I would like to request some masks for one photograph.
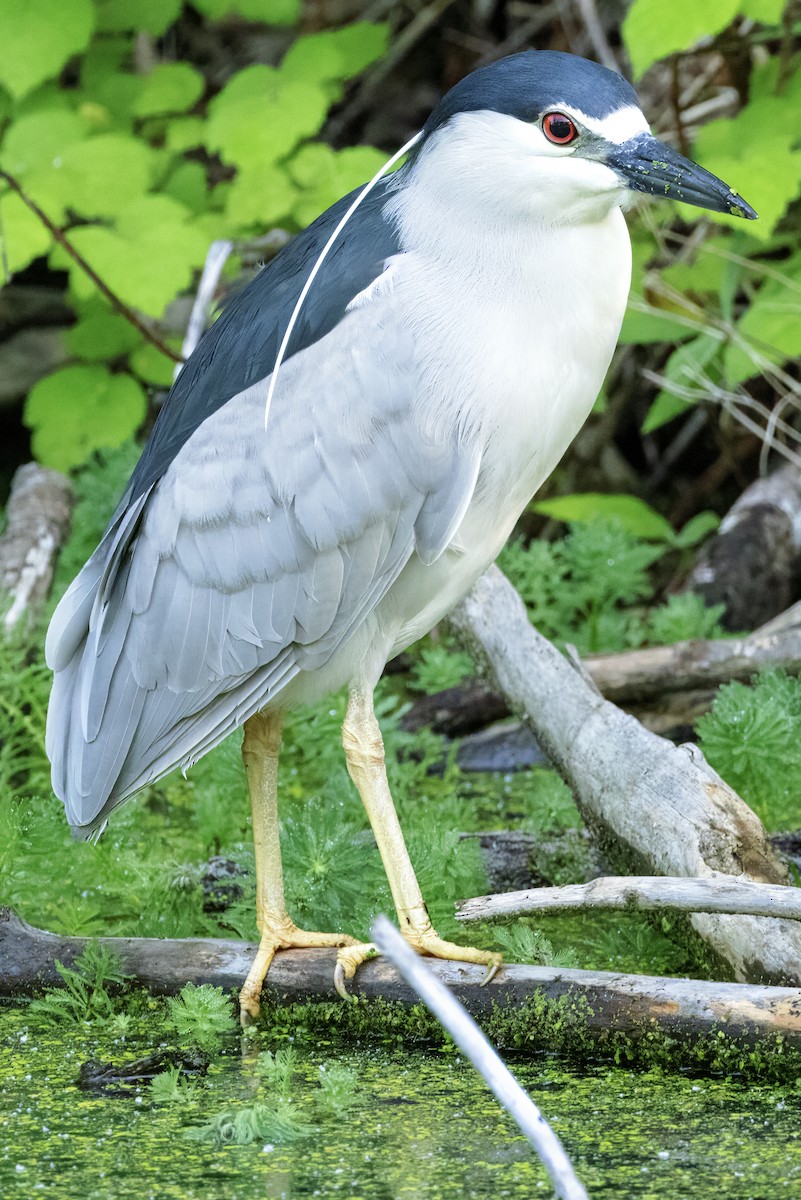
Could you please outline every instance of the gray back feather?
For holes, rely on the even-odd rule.
[[[48,660],[57,672],[48,717],[47,741],[56,793],[64,799],[71,824],[90,832],[127,796],[176,767],[192,763],[256,711],[273,702],[299,672],[318,669],[340,650],[387,592],[414,552],[429,563],[442,552],[460,521],[475,486],[479,458],[458,445],[454,430],[436,437],[416,426],[414,401],[419,384],[414,347],[388,292],[348,313],[336,330],[285,362],[265,432],[264,409],[268,378],[250,387],[213,413],[192,433],[159,480],[120,516],[58,607],[48,637]]]

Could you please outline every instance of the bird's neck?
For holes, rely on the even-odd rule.
[[[627,228],[619,206],[608,207],[602,219],[559,225],[538,220],[508,219],[509,215],[457,211],[434,198],[410,200],[404,193],[395,207],[404,252],[397,283],[417,343],[424,347],[428,387],[421,393],[428,423],[461,430],[464,437],[476,438],[482,446],[481,486],[491,506],[502,495],[510,513],[523,507],[556,465],[588,415],[600,389],[617,340],[630,284],[631,254]]]

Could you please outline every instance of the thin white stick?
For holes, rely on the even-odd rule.
[[[309,290],[331,248],[345,226],[364,199],[385,174],[393,167],[395,163],[417,143],[422,136],[422,131],[419,131],[389,158],[359,193],[336,226],[315,262],[298,298],[281,342],[270,381],[265,407],[264,423],[266,428],[271,404],[280,368],[284,359],[290,338]]]
[[[509,1113],[536,1150],[551,1178],[557,1194],[563,1200],[588,1200],[588,1195],[578,1178],[562,1145],[535,1104],[518,1083],[476,1024],[453,994],[432,974],[386,918],[379,915],[371,929],[371,939],[433,1013],[483,1078],[500,1103]]]
[[[233,249],[233,242],[228,240],[216,240],[210,246],[204,264],[198,288],[191,312],[181,350],[183,362],[177,363],[173,373],[173,382],[177,379],[185,363],[196,347],[205,329],[212,298],[224,266]]]
[[[504,919],[540,912],[555,913],[578,909],[624,910],[630,908],[644,910],[676,909],[681,911],[746,915],[801,920],[801,888],[757,882],[734,877],[718,875],[698,878],[650,876],[626,877],[600,877],[588,883],[524,890],[473,898],[458,902],[456,917],[461,921]]]

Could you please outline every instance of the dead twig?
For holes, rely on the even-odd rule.
[[[451,622],[514,709],[527,721],[544,751],[571,788],[588,829],[602,842],[607,857],[622,870],[693,878],[724,875],[765,883],[786,884],[787,875],[758,818],[709,766],[695,746],[677,746],[647,731],[641,724],[590,689],[564,657],[531,626],[521,598],[495,566],[484,575],[451,616]],[[801,928],[793,921],[693,912],[687,924],[738,979],[801,984]]]
[[[456,916],[459,921],[509,920],[534,913],[550,914],[581,909],[625,910],[632,909],[647,911],[671,909],[687,912],[723,913],[801,920],[801,889],[736,879],[727,876],[692,879],[681,877],[647,876],[601,877],[584,884],[537,888],[478,897],[456,902]]]

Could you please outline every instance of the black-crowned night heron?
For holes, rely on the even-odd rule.
[[[750,218],[755,212],[726,185],[652,136],[632,89],[618,74],[562,52],[525,52],[478,70],[448,92],[411,144],[405,166],[334,206],[293,242],[225,309],[178,377],[100,546],[59,604],[48,633],[47,659],[55,674],[46,734],[55,788],[77,833],[91,836],[125,798],[178,766],[186,768],[244,723],[243,752],[253,810],[260,948],[240,999],[244,1018],[256,1015],[264,975],[277,948],[338,945],[337,983],[341,990],[372,948],[344,935],[299,931],[285,910],[280,852],[276,780],[283,711],[347,684],[351,693],[342,733],[348,769],[369,815],[404,935],[422,953],[497,967],[499,955],[444,942],[433,929],[408,855],[387,783],[381,734],[373,710],[373,690],[387,660],[429,630],[495,558],[529,499],[554,467],[593,405],[615,346],[630,285],[630,244],[622,210],[632,189]]]

